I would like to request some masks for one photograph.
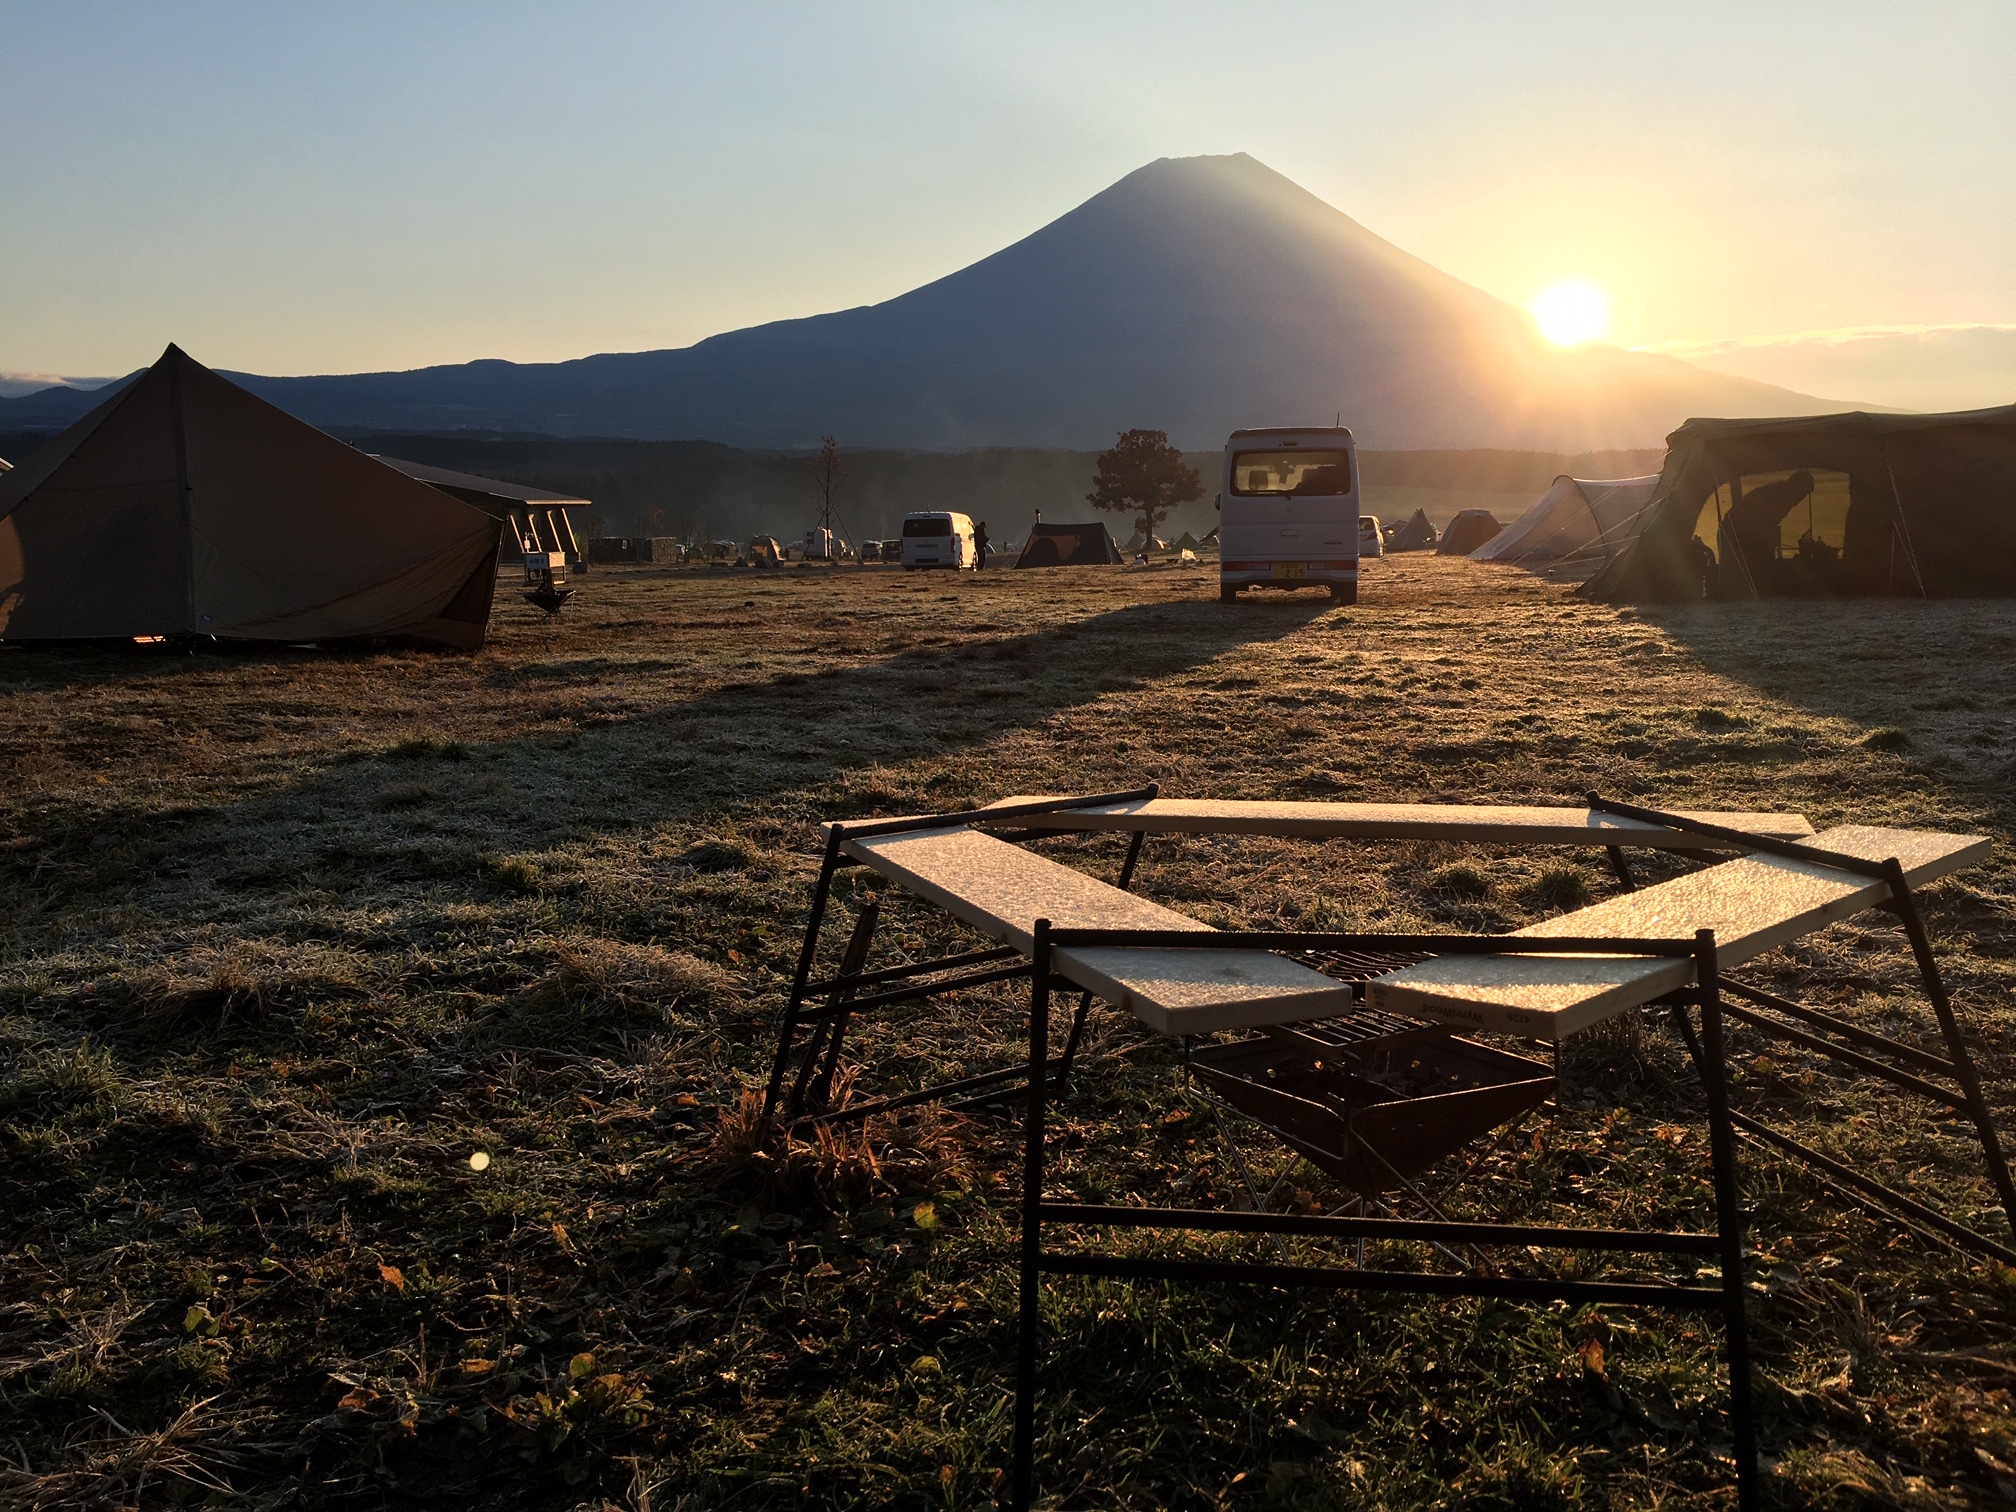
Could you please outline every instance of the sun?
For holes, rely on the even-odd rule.
[[[1601,337],[1608,325],[1608,302],[1601,290],[1585,282],[1562,282],[1545,289],[1533,299],[1531,310],[1546,339],[1563,346],[1571,346]]]

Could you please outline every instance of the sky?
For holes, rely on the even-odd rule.
[[[682,345],[726,329],[882,300],[999,250],[1155,157],[1247,151],[1412,253],[1521,307],[1561,281],[1589,282],[1607,296],[1610,340],[1834,396],[1919,408],[2016,401],[2016,4],[1820,4],[947,4],[259,3],[0,0],[0,375],[111,375],[143,365],[173,339],[210,366],[275,374],[379,370],[496,357],[529,362]]]

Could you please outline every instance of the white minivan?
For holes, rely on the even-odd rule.
[[[970,569],[978,566],[974,524],[970,517],[962,513],[930,511],[906,514],[902,524],[902,565],[907,570],[926,568]]]
[[[1232,432],[1225,451],[1220,508],[1221,601],[1234,602],[1241,587],[1296,588],[1326,586],[1336,603],[1356,603],[1360,525],[1358,480],[1353,439],[1348,428],[1248,428]]]

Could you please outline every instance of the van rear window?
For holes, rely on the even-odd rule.
[[[1238,496],[1336,496],[1350,493],[1351,475],[1348,453],[1332,450],[1297,451],[1256,451],[1235,453],[1232,470],[1232,492]]]
[[[952,535],[952,526],[949,518],[918,518],[903,521],[902,532],[905,537],[944,537]]]

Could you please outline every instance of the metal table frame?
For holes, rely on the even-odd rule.
[[[1664,1306],[1722,1312],[1742,1510],[1755,1509],[1758,1490],[1742,1285],[1742,1234],[1734,1135],[1803,1162],[1836,1195],[1921,1235],[2015,1265],[2016,1252],[1729,1105],[1725,1027],[1728,1022],[1829,1057],[1850,1070],[1931,1099],[1972,1121],[2001,1205],[2016,1229],[2016,1189],[1912,892],[1899,861],[1876,862],[1588,794],[1588,808],[1726,842],[1731,851],[1771,853],[1881,880],[1890,894],[1880,906],[1901,921],[1948,1052],[1943,1058],[1721,974],[1709,930],[1689,940],[1285,932],[1201,932],[1054,929],[1038,920],[1033,959],[1006,945],[863,972],[880,905],[864,908],[832,977],[812,978],[834,876],[859,863],[840,853],[847,840],[973,824],[1010,841],[1070,832],[1050,829],[1002,833],[1016,818],[1155,798],[1152,784],[1137,789],[923,817],[832,825],[766,1091],[764,1119],[850,1121],[914,1104],[951,1099],[953,1107],[1023,1098],[1026,1110],[1012,1505],[1027,1506],[1033,1490],[1038,1277],[1045,1274],[1260,1284]],[[1044,1201],[1044,1106],[1069,1076],[1093,994],[1057,974],[1053,954],[1062,947],[1127,947],[1272,950],[1310,961],[1325,956],[1584,954],[1692,958],[1695,983],[1654,1001],[1669,1008],[1706,1090],[1717,1222],[1713,1233],[1594,1230],[1383,1218],[1135,1208]],[[1338,1239],[1385,1239],[1718,1257],[1717,1284],[1688,1286],[1174,1259],[1133,1259],[1043,1248],[1045,1226],[1161,1229]],[[830,1112],[824,1108],[853,1015],[1025,977],[1032,984],[1027,1062]],[[1080,991],[1061,1056],[1049,1054],[1051,994],[1059,989]],[[1132,829],[1118,886],[1130,887],[1149,827]],[[1618,846],[1604,845],[1626,888],[1635,884]],[[1952,1091],[1913,1072],[1932,1072],[1958,1083]]]
[[[1721,1312],[1730,1374],[1730,1409],[1742,1512],[1753,1512],[1759,1501],[1742,1270],[1742,1225],[1723,1057],[1723,1014],[1713,932],[1701,931],[1692,941],[1553,938],[1525,941],[1489,936],[1054,929],[1041,919],[1036,923],[1027,1065],[1016,1384],[1009,1505],[1026,1509],[1033,1499],[1040,1279],[1044,1274],[1390,1291],[1408,1293],[1651,1305]],[[1046,1201],[1044,1192],[1050,994],[1077,985],[1056,974],[1057,950],[1094,947],[1343,952],[1425,951],[1436,954],[1690,957],[1697,982],[1665,998],[1679,1012],[1699,1008],[1701,1039],[1688,1035],[1706,1094],[1717,1227],[1713,1233],[1575,1229],[1540,1226],[1089,1205]],[[1712,1286],[1368,1270],[1279,1263],[1127,1258],[1044,1248],[1047,1226],[1144,1228],[1342,1239],[1390,1239],[1489,1246],[1515,1245],[1717,1258],[1720,1275]]]
[[[1026,978],[1031,967],[1012,946],[986,948],[867,973],[861,971],[879,916],[879,904],[870,904],[858,918],[834,976],[815,980],[812,976],[834,878],[840,871],[864,864],[841,854],[846,841],[978,824],[981,810],[828,826],[825,849],[793,983],[782,1015],[761,1119],[768,1128],[781,1111],[785,1124],[811,1119],[827,1122],[855,1121],[913,1104],[959,1098],[948,1106],[999,1101],[1018,1092],[1024,1068],[1011,1066],[826,1113],[825,1109],[847,1027],[856,1014],[916,1002],[961,989]],[[1158,783],[1128,790],[1045,800],[985,810],[989,831],[1003,819],[1150,799],[1159,795]],[[1084,992],[1063,1055],[1048,1068],[1059,1084],[1068,1077],[1093,996]],[[1130,888],[1146,835],[1138,831],[1131,837],[1117,887]],[[794,1054],[798,1057],[798,1072],[785,1089]],[[801,1049],[797,1036],[807,1027],[811,1035]],[[1010,833],[997,838],[1016,840],[1030,837]]]

